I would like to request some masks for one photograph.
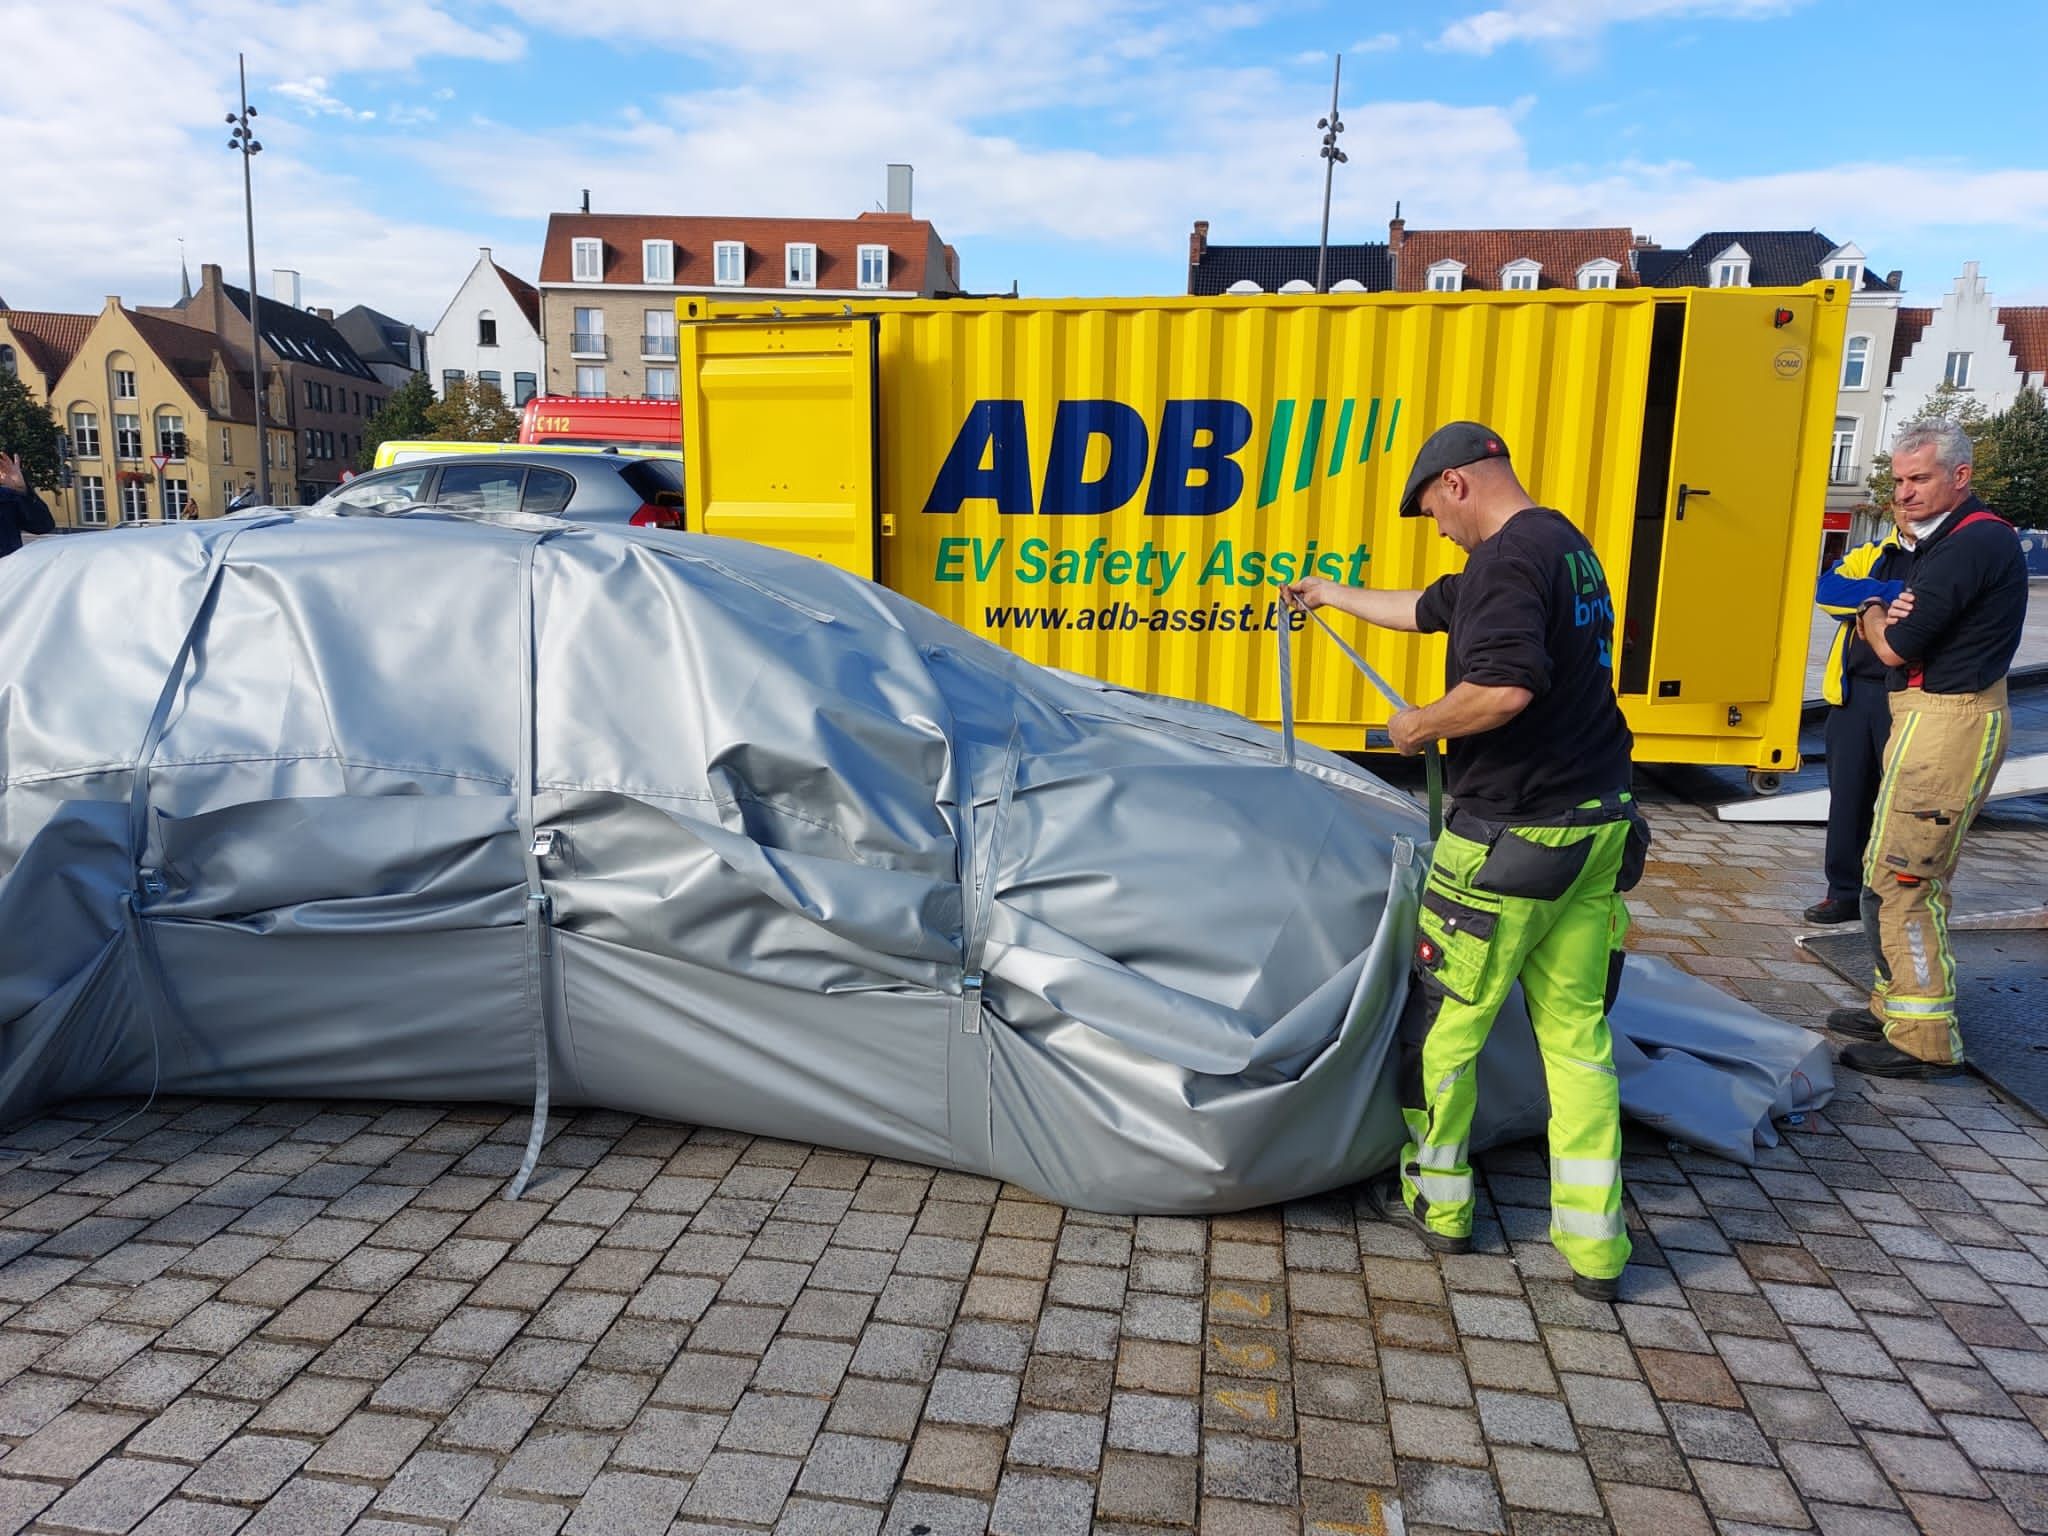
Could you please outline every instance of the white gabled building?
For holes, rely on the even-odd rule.
[[[545,376],[545,355],[540,329],[540,300],[537,288],[495,263],[489,247],[483,247],[478,260],[427,338],[427,369],[437,396],[445,396],[447,383],[456,376],[496,384],[508,403],[518,407],[540,390]]]

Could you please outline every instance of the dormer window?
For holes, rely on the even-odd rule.
[[[1750,286],[1751,256],[1738,244],[1734,244],[1716,256],[1710,264],[1710,286],[1720,288]]]
[[[674,261],[674,245],[672,241],[664,239],[642,241],[643,263],[643,283],[667,285],[673,283]]]
[[[1464,264],[1453,260],[1434,262],[1427,270],[1427,284],[1430,292],[1457,292],[1463,290]]]
[[[1614,289],[1618,284],[1619,262],[1604,258],[1598,258],[1582,263],[1575,275],[1576,286],[1581,290]]]
[[[814,243],[791,243],[786,245],[786,287],[816,287],[817,248]]]
[[[1829,254],[1820,265],[1820,272],[1826,279],[1847,283],[1852,292],[1860,290],[1867,259],[1858,246],[1852,243],[1838,248]]]
[[[1500,278],[1502,291],[1535,291],[1539,285],[1541,269],[1540,264],[1533,259],[1523,258],[1510,263],[1501,269]]]
[[[720,286],[742,286],[744,282],[745,250],[743,242],[735,241],[717,241],[714,245],[714,283]]]
[[[575,238],[572,243],[573,265],[573,280],[577,282],[600,282],[603,278],[603,241],[595,238]]]
[[[858,284],[861,289],[883,289],[887,287],[889,256],[889,248],[885,245],[861,245],[858,249]]]

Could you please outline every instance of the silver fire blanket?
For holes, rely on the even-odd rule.
[[[0,1122],[70,1096],[177,1094],[536,1102],[532,1165],[550,1104],[599,1106],[985,1172],[1085,1208],[1222,1212],[1339,1186],[1392,1164],[1402,1138],[1395,1073],[1428,830],[1413,803],[1350,764],[1212,708],[1136,694],[1026,663],[887,590],[805,558],[739,542],[527,520],[269,513],[38,543],[0,568]],[[1833,1083],[1822,1044],[1672,970],[1633,960],[1614,1020],[1624,1108],[1660,1133],[1747,1161],[1779,1116],[1824,1102]],[[1547,1112],[1538,1055],[1517,1002],[1481,1057],[1479,1143],[1540,1134]]]

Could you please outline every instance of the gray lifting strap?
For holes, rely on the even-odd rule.
[[[1277,647],[1281,704],[1282,748],[1284,761],[1291,766],[1296,758],[1290,627],[1283,607],[1282,621],[1277,628]],[[1396,711],[1411,707],[1373,667],[1314,610],[1304,610],[1352,664]],[[1442,832],[1443,776],[1440,747],[1432,740],[1424,748],[1430,834],[1433,840]]]
[[[550,530],[526,544],[522,549],[519,578],[520,666],[520,738],[517,754],[519,780],[516,792],[519,836],[528,889],[523,921],[527,939],[524,990],[533,1043],[535,1093],[530,1130],[520,1167],[505,1191],[504,1199],[517,1200],[523,1193],[535,1169],[546,1138],[550,1094],[549,1067],[552,1003],[556,988],[551,899],[545,888],[540,865],[541,850],[535,812],[537,761],[536,695],[538,658],[534,587],[535,556],[540,545],[555,535]]]

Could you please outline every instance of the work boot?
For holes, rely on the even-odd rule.
[[[1885,1037],[1883,1024],[1865,1007],[1846,1007],[1832,1010],[1827,1017],[1827,1028],[1833,1032],[1866,1041],[1883,1041]]]
[[[1440,1233],[1432,1229],[1409,1208],[1403,1197],[1398,1176],[1390,1176],[1373,1184],[1369,1190],[1369,1202],[1384,1220],[1404,1227],[1416,1235],[1434,1252],[1455,1255],[1472,1252],[1472,1240],[1469,1235],[1453,1236]]]
[[[1936,1080],[1957,1076],[1964,1072],[1961,1062],[1929,1062],[1913,1056],[1884,1041],[1873,1043],[1851,1045],[1843,1049],[1839,1058],[1842,1064],[1870,1075],[1903,1079]]]
[[[1620,1276],[1604,1278],[1575,1273],[1573,1277],[1573,1289],[1579,1296],[1592,1301],[1611,1303],[1618,1298]]]
[[[1817,925],[1829,925],[1860,921],[1860,904],[1858,899],[1829,897],[1804,909],[1803,917],[1807,923]]]

